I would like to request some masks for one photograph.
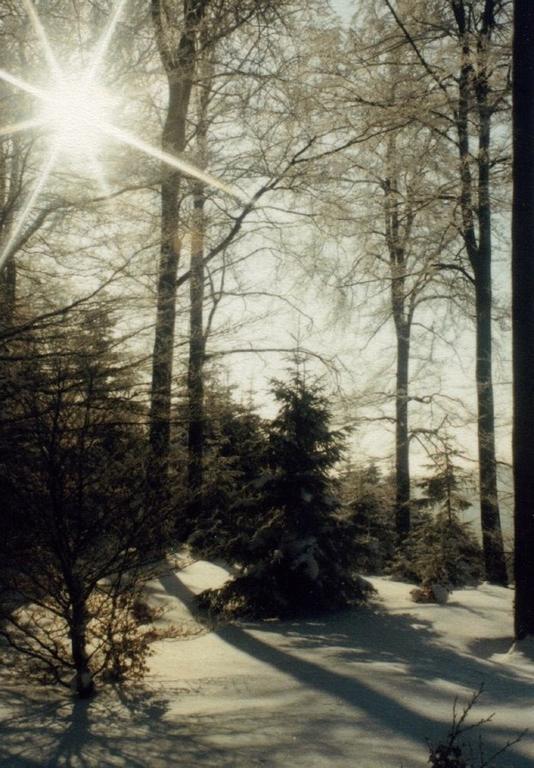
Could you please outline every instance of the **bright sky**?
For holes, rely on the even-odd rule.
[[[357,0],[331,0],[331,5],[335,11],[345,23],[349,23],[351,18],[354,13],[357,4]]]

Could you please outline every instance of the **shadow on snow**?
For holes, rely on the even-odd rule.
[[[271,694],[270,706],[258,706],[259,697],[246,689],[243,697],[254,696],[249,706],[236,707],[231,700],[225,712],[189,714],[180,722],[168,712],[174,700],[188,695],[188,690],[124,686],[105,693],[90,702],[58,700],[44,702],[7,688],[4,698],[19,714],[1,723],[0,768],[45,767],[92,768],[96,766],[163,767],[250,768],[254,766],[308,765],[359,766],[366,750],[374,754],[376,767],[386,760],[395,765],[425,764],[426,756],[425,740],[444,737],[449,727],[454,693],[434,687],[439,680],[465,689],[466,697],[483,683],[485,688],[484,709],[496,706],[495,722],[485,726],[483,735],[488,755],[500,748],[507,739],[516,737],[517,731],[499,726],[499,705],[510,703],[531,706],[533,686],[509,669],[440,645],[430,623],[409,615],[394,615],[372,607],[336,614],[325,620],[229,625],[213,630],[224,643],[287,676],[289,685]],[[167,593],[192,606],[193,594],[177,575],[169,573],[159,579]],[[527,739],[503,757],[503,764],[519,768],[531,768],[532,760],[526,757]],[[485,656],[504,648],[505,639],[483,640],[473,650]],[[432,715],[424,713],[425,696],[439,702]],[[403,754],[395,752],[399,736],[406,745]],[[313,709],[319,695],[323,698],[321,709]],[[374,674],[380,664],[382,683]],[[413,699],[415,690],[423,703]],[[384,683],[384,668],[387,673],[387,688]],[[473,722],[481,717],[474,711]],[[313,651],[322,650],[314,660]]]

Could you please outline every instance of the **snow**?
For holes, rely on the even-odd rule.
[[[379,595],[370,607],[306,621],[253,623],[203,627],[191,611],[192,595],[209,586],[219,586],[228,576],[222,567],[198,561],[178,573],[170,571],[148,585],[149,602],[164,608],[163,623],[180,625],[178,637],[155,642],[148,678],[141,684],[108,690],[90,702],[75,702],[53,691],[3,684],[1,692],[0,767],[11,768],[26,766],[82,766],[248,768],[255,766],[309,768],[395,768],[428,765],[425,739],[444,737],[449,727],[454,699],[459,696],[460,707],[483,682],[485,691],[471,718],[474,722],[495,712],[493,720],[482,728],[488,756],[534,723],[534,656],[531,642],[512,645],[512,591],[488,585],[453,592],[447,605],[412,603],[409,593],[413,586],[379,577],[371,579]],[[531,768],[534,763],[534,739],[528,735],[499,759],[499,765],[515,768]]]

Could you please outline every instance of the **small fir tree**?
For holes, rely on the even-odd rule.
[[[452,446],[449,437],[445,435],[430,455],[433,473],[419,484],[426,494],[419,500],[420,509],[414,522],[413,530],[394,560],[392,566],[392,573],[424,585],[435,583],[456,587],[477,583],[483,576],[483,563],[481,549],[471,529],[471,524],[461,521],[460,514],[470,506],[463,491],[468,481],[467,473],[455,462],[460,455]]]
[[[191,522],[191,532],[188,542],[195,552],[205,557],[218,557],[232,563],[241,560],[242,541],[244,537],[250,539],[256,529],[257,520],[261,515],[261,490],[268,460],[268,440],[265,423],[253,410],[251,406],[237,403],[232,399],[230,389],[214,388],[208,393],[206,410],[209,416],[206,427],[207,447],[205,458],[203,501],[203,513],[200,519]]]
[[[358,549],[358,562],[362,573],[371,574],[383,573],[386,566],[394,554],[395,529],[394,512],[394,488],[390,478],[382,476],[380,469],[373,463],[361,469],[350,467],[341,480],[344,503],[344,512],[353,534],[355,544]]]

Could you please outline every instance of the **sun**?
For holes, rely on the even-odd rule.
[[[45,88],[0,68],[0,80],[34,98],[39,107],[33,117],[0,127],[0,138],[27,131],[45,129],[52,138],[41,169],[27,198],[23,203],[6,240],[0,244],[0,270],[17,247],[26,223],[57,164],[64,155],[70,156],[82,168],[83,174],[93,176],[100,191],[100,199],[109,199],[112,193],[98,155],[105,142],[111,141],[142,153],[188,176],[197,178],[207,185],[219,190],[250,207],[255,202],[241,192],[183,158],[178,157],[150,144],[127,130],[116,126],[111,118],[117,101],[101,84],[101,71],[120,17],[129,0],[115,0],[108,23],[99,40],[88,63],[82,71],[65,70],[60,66],[32,0],[21,0],[41,45],[51,78],[51,84]]]
[[[110,121],[113,111],[114,101],[110,93],[97,83],[89,81],[82,73],[70,73],[62,76],[60,80],[46,91],[46,96],[42,102],[39,118],[51,132],[54,140],[58,144],[60,152],[65,152],[74,157],[95,156],[102,147],[105,136],[101,127]]]

